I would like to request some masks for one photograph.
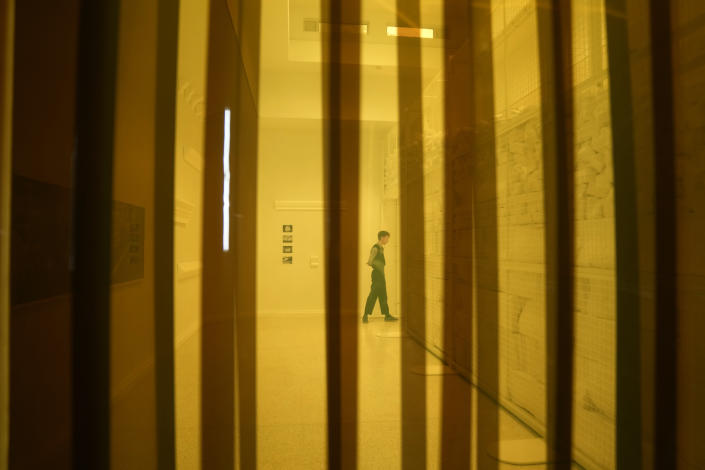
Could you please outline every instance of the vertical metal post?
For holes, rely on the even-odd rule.
[[[614,178],[617,293],[617,396],[616,462],[618,469],[642,469],[641,380],[641,329],[639,288],[639,273],[640,267],[637,204],[636,198],[637,184],[634,144],[633,111],[631,76],[631,60],[629,52],[627,7],[625,0],[605,0],[607,29]]]
[[[444,283],[444,346],[450,361],[467,370],[471,369],[473,350],[472,256],[468,256],[467,246],[472,244],[472,178],[470,145],[472,141],[471,132],[473,122],[472,75],[473,64],[470,4],[464,0],[445,0],[444,5],[444,25],[446,32],[444,43],[445,87],[444,92],[444,152],[445,156],[444,247],[445,278]],[[441,439],[441,469],[448,470],[471,468],[473,423],[472,408],[472,388],[452,375],[444,375],[442,388]]]
[[[403,339],[401,345],[401,359],[402,455],[402,469],[426,468],[426,376],[411,371],[415,368],[425,368],[426,354],[423,344],[426,340],[425,281],[424,177],[423,170],[423,131],[421,38],[400,35],[397,39],[399,128],[399,171],[401,266],[401,291],[402,328],[412,339]],[[420,0],[397,0],[397,27],[421,28]]]
[[[472,148],[473,176],[474,227],[477,310],[477,372],[478,386],[493,398],[499,399],[499,268],[496,167],[493,53],[491,23],[491,0],[477,0],[472,3],[471,18],[473,70],[472,89],[474,107]],[[477,422],[478,467],[488,470],[497,469],[498,461],[486,458],[488,454],[497,456],[499,443],[499,418],[497,404],[483,395],[478,395]]]
[[[674,470],[678,468],[677,461],[677,351],[676,346],[678,322],[677,283],[676,277],[677,255],[676,244],[677,240],[675,146],[673,75],[672,2],[650,0],[653,115],[656,248],[656,354],[655,423],[654,443],[655,455],[654,468],[658,470]]]
[[[178,47],[179,9],[180,1],[158,0],[158,27],[155,126],[155,247],[155,307],[156,405],[157,427],[157,464],[159,470],[174,470],[176,466],[175,447],[174,310],[174,201],[176,97]]]
[[[357,462],[357,346],[358,309],[357,305],[358,243],[359,156],[360,64],[360,37],[356,34],[344,32],[343,25],[359,25],[361,12],[359,0],[327,0],[322,3],[322,16],[332,27],[322,35],[323,83],[324,163],[326,266],[326,324],[328,419],[328,464],[330,469],[355,469]]]
[[[261,2],[257,0],[239,0],[240,11],[237,17],[242,60],[239,65],[239,98],[236,122],[237,148],[237,159],[234,165],[234,204],[236,216],[234,221],[235,273],[236,294],[235,299],[236,332],[237,382],[239,448],[239,469],[255,469],[257,464],[257,380],[256,376],[257,360],[256,300],[257,258],[257,195],[258,117],[257,103]],[[250,71],[245,66],[245,53],[249,53],[252,61]]]
[[[115,87],[117,60],[118,24],[120,0],[99,1],[85,0],[81,2],[80,15],[75,157],[74,248],[75,267],[73,281],[73,451],[74,469],[108,470],[110,461],[110,307],[112,180],[114,141]]]
[[[542,118],[544,183],[546,282],[546,290],[547,458],[558,470],[569,469],[572,461],[574,326],[574,138],[571,9],[570,2],[559,0],[539,0],[537,4]]]
[[[235,278],[234,273],[236,262],[233,232],[229,223],[233,219],[232,170],[237,159],[233,136],[234,122],[233,116],[237,113],[239,88],[238,62],[239,58],[238,41],[227,2],[223,0],[212,0],[210,4],[209,19],[204,148],[204,170],[202,258],[203,262],[201,300],[202,304],[201,377],[201,462],[203,470],[233,469],[236,465],[235,428],[235,366],[236,345],[235,340]]]

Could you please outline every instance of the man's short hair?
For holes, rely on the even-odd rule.
[[[389,232],[385,231],[379,231],[378,234],[378,240],[380,240],[386,236],[390,236]]]

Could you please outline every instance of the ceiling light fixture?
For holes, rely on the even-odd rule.
[[[434,39],[434,30],[431,28],[400,27],[397,26],[387,26],[387,36],[392,37],[408,37],[413,38]]]

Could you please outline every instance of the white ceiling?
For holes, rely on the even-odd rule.
[[[266,118],[289,118],[320,119],[322,106],[321,99],[321,52],[320,33],[304,31],[304,20],[321,21],[320,0],[267,0],[262,3],[260,94],[260,114]],[[368,34],[361,38],[361,106],[360,119],[364,121],[397,121],[397,100],[396,47],[395,39],[386,37],[386,27],[396,25],[395,0],[363,0],[362,22],[368,25]],[[441,69],[442,57],[442,39],[437,39],[422,39],[423,81],[425,86],[435,78]],[[421,27],[438,28],[442,26],[442,5],[440,0],[423,0],[422,5],[422,18]]]

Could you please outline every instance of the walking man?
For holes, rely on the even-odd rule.
[[[372,267],[372,281],[371,290],[366,302],[364,314],[362,320],[363,324],[368,322],[368,317],[372,312],[377,299],[379,298],[380,306],[382,313],[385,317],[385,321],[395,321],[398,319],[390,314],[387,299],[386,281],[384,271],[385,263],[384,250],[384,246],[388,243],[390,235],[388,231],[380,231],[378,234],[378,242],[372,247],[367,264]]]

